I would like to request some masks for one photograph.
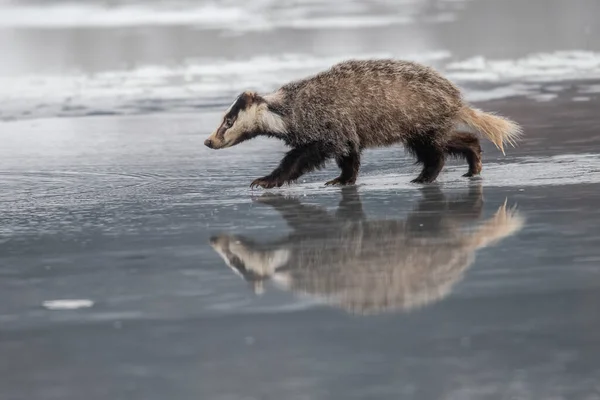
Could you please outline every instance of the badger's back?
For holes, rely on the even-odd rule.
[[[430,67],[407,61],[385,60],[350,60],[335,65],[328,70],[308,78],[282,86],[281,91],[285,96],[290,115],[289,120],[296,141],[328,140],[335,142],[340,140],[358,142],[361,147],[379,146],[392,144],[410,136],[436,130],[445,130],[451,127],[462,105],[461,92],[450,82]]]

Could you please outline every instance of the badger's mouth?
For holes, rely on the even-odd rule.
[[[237,145],[248,140],[252,139],[261,134],[261,132],[257,130],[251,130],[246,132],[241,133],[227,141],[223,138],[224,139],[213,148],[218,149],[223,149],[232,147]]]
[[[231,147],[237,144],[240,141],[236,141],[235,139],[228,142],[223,142],[219,148],[217,149],[223,149]]]
[[[218,150],[228,148],[233,146],[240,142],[241,140],[234,139],[229,141],[221,140],[216,140],[211,136],[205,143],[211,142],[209,143],[211,144],[207,146],[213,150]]]
[[[223,148],[227,145],[225,142],[216,140],[213,134],[203,143],[212,150],[218,150]]]
[[[221,138],[223,139],[219,142],[215,143],[215,149],[222,149],[226,148],[231,147],[236,144],[237,141],[236,138],[230,140],[228,141],[224,139],[226,138]]]

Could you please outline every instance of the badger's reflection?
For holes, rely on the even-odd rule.
[[[293,230],[291,234],[269,244],[259,244],[243,236],[219,235],[211,238],[211,245],[231,268],[253,284],[256,290],[261,290],[263,281],[270,280],[288,290],[318,298],[352,312],[362,314],[396,310],[406,310],[434,302],[446,296],[473,262],[476,250],[493,244],[517,232],[523,224],[523,219],[515,209],[508,209],[504,203],[492,217],[466,230],[468,223],[481,219],[482,210],[482,188],[476,185],[469,188],[469,192],[455,201],[449,201],[436,185],[422,190],[423,198],[405,220],[368,220],[364,215],[361,202],[355,187],[344,187],[337,211],[333,214],[320,207],[300,203],[297,199],[274,195],[264,195],[256,200],[277,210]]]

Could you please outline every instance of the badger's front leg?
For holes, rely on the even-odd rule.
[[[326,146],[320,143],[313,143],[297,147],[288,152],[277,167],[270,175],[254,180],[249,187],[254,188],[259,186],[265,188],[281,187],[284,183],[290,183],[296,180],[304,174],[322,167],[329,157],[331,153]]]

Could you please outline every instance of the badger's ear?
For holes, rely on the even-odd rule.
[[[238,101],[241,107],[239,108],[243,109],[247,108],[252,102],[253,97],[252,92],[247,91],[241,92],[238,97]]]
[[[256,92],[252,91],[245,91],[239,95],[240,98],[243,102],[246,107],[250,106],[250,105],[259,103],[264,102],[265,102],[265,99],[258,95]]]

